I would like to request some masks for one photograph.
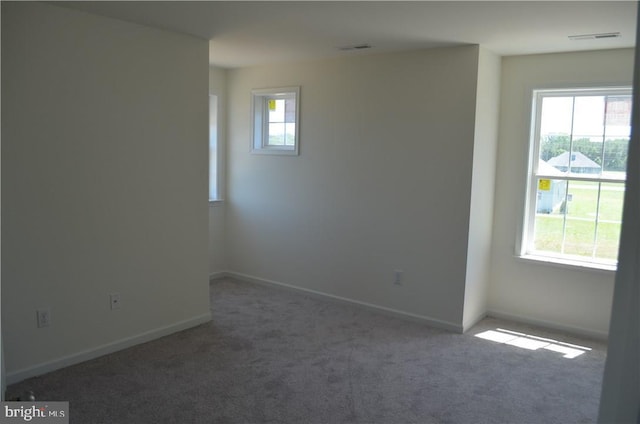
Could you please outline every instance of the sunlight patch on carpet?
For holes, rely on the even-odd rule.
[[[493,330],[489,330],[476,334],[475,337],[499,343],[534,351],[542,349],[559,353],[563,355],[563,358],[572,359],[577,357],[592,349],[591,348],[562,342],[555,340],[513,331],[499,328]]]

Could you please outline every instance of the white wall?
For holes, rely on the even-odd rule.
[[[219,197],[224,200],[226,191],[226,129],[227,115],[226,111],[227,99],[227,70],[220,68],[211,66],[209,70],[209,93],[218,97],[218,120],[217,137],[219,149],[218,148],[219,186]],[[219,275],[227,269],[226,255],[225,228],[225,206],[223,202],[211,202],[209,208],[209,276]]]
[[[442,326],[461,331],[462,325],[466,254],[468,237],[477,83],[478,46],[360,56],[341,59],[232,70],[228,74],[229,94],[227,229],[229,269],[240,274],[278,282],[425,317]],[[250,97],[251,89],[301,85],[300,157],[250,154]],[[403,269],[405,280],[402,287],[392,285],[394,269]]]
[[[495,173],[500,93],[501,58],[480,47],[478,66],[478,81],[475,117],[475,138],[473,152],[472,185],[468,245],[466,258],[466,275],[463,326],[465,332],[486,315],[487,306],[487,293],[489,288],[495,180]]]
[[[202,322],[210,319],[207,277],[207,131],[208,47],[206,41],[44,4],[2,2],[2,284],[2,321],[8,379],[15,380]],[[36,308],[51,307],[52,323],[49,328],[36,329]],[[109,294],[113,292],[120,292],[123,307],[115,312],[109,309]]]
[[[492,258],[492,274],[489,298],[489,309],[494,315],[518,318],[605,338],[608,330],[613,288],[614,273],[560,267],[517,260],[514,255],[517,235],[521,229],[527,164],[531,92],[533,88],[562,87],[571,84],[631,84],[633,68],[633,49],[509,57],[503,57],[500,120]]]

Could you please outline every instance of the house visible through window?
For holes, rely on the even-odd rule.
[[[285,88],[253,90],[252,94],[253,120],[252,152],[257,153],[298,155],[299,151],[299,131],[298,127],[299,115],[299,87],[289,87]]]
[[[617,262],[626,173],[627,153],[630,135],[631,88],[604,88],[600,89],[544,90],[534,91],[530,167],[525,222],[520,255],[579,263],[595,267],[614,268]]]

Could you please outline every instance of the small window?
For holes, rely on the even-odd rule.
[[[625,187],[627,157],[631,128],[631,109],[632,101],[630,88],[596,88],[567,90],[536,90],[533,96],[533,115],[527,197],[520,256],[606,269],[616,269]]]
[[[287,88],[261,89],[252,91],[253,122],[252,141],[252,153],[294,155],[299,155],[299,87],[285,87]]]

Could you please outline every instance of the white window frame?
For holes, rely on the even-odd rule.
[[[517,250],[515,255],[522,259],[550,263],[556,265],[578,267],[598,270],[613,271],[617,270],[617,264],[586,257],[581,257],[551,252],[542,252],[534,250],[534,227],[536,214],[537,196],[538,189],[537,182],[539,178],[554,180],[577,181],[608,182],[620,183],[622,180],[599,177],[583,177],[572,174],[564,176],[539,173],[537,167],[540,151],[540,135],[542,103],[542,98],[550,96],[565,97],[570,96],[574,97],[578,96],[601,95],[611,96],[632,94],[632,86],[600,86],[596,87],[576,87],[545,89],[533,89],[530,125],[529,152],[523,223]]]
[[[299,155],[300,133],[300,86],[288,87],[257,89],[252,90],[252,113],[251,152],[257,154],[294,155]],[[295,99],[295,140],[292,146],[288,145],[278,146],[269,144],[268,101],[279,99]]]

